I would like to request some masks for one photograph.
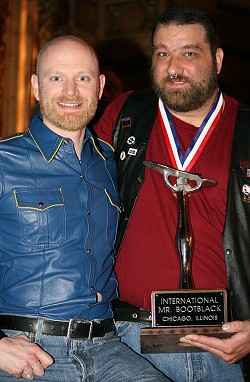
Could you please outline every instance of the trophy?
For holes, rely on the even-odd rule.
[[[221,325],[227,321],[227,298],[225,289],[196,289],[193,281],[192,272],[193,236],[189,213],[189,198],[192,192],[198,191],[201,187],[214,186],[217,184],[215,180],[205,179],[199,175],[182,171],[157,163],[149,161],[143,161],[144,165],[155,171],[161,173],[167,186],[173,191],[177,198],[178,210],[178,222],[176,238],[177,251],[179,256],[181,269],[180,286],[178,290],[157,291],[153,291],[151,296],[152,316],[152,328],[145,328],[141,329],[141,349],[142,353],[184,352],[204,351],[179,342],[179,338],[191,333],[201,334],[223,338],[230,336],[222,330]],[[173,185],[170,179],[176,178],[176,183]]]

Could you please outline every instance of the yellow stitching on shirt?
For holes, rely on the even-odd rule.
[[[104,189],[104,191],[108,198],[111,205],[117,208],[120,213],[121,213],[121,208],[117,205],[114,203],[113,202],[107,190],[108,189]]]
[[[24,136],[24,134],[21,134],[14,136],[3,139],[0,140],[0,143],[8,141],[14,139],[19,138]]]
[[[45,161],[48,163],[52,161],[59,149],[64,139],[65,138],[62,138],[58,146],[54,152],[52,156],[49,160],[47,160],[42,151],[42,150],[36,141],[32,134],[30,130],[29,131],[29,132],[36,145],[41,153]]]
[[[113,146],[106,141],[100,138],[96,138],[100,141],[103,142],[109,146],[112,150],[114,153],[115,150]]]
[[[93,142],[94,147],[103,160],[107,161],[106,160],[106,159],[97,148],[93,137],[89,137],[92,139],[92,144]]]
[[[16,194],[16,190],[14,190],[14,196],[16,204],[17,207],[21,209],[28,209],[40,211],[44,211],[52,207],[59,206],[64,206],[64,203],[57,203],[44,208],[39,208],[28,206],[20,206],[18,203],[17,197]],[[63,197],[62,190],[60,187],[61,196],[62,194],[62,199],[64,199]]]

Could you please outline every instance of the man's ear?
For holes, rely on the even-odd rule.
[[[31,82],[34,95],[37,101],[39,101],[39,97],[38,84],[38,78],[36,74],[32,74],[31,78]]]
[[[103,91],[105,84],[106,79],[104,74],[101,74],[99,78],[99,100],[101,99],[103,92]]]
[[[216,57],[217,69],[217,73],[218,75],[221,71],[223,58],[224,57],[224,53],[222,49],[220,48],[218,48],[216,52]]]

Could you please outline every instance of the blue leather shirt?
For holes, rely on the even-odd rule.
[[[114,259],[113,246],[117,228],[120,201],[117,190],[115,162],[113,158],[113,148],[102,141],[96,141],[87,129],[81,155],[81,162],[77,159],[71,139],[66,139],[54,133],[43,124],[41,116],[35,116],[30,123],[28,132],[10,137],[0,141],[0,313],[37,316],[43,316],[54,319],[63,320],[75,317],[91,319],[112,317],[111,301],[117,297],[117,283],[113,270]],[[102,299],[101,303],[96,302],[97,291],[101,293]]]

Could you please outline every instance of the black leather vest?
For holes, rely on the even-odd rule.
[[[227,272],[229,305],[231,310],[231,320],[237,320],[250,319],[250,202],[243,199],[242,187],[247,184],[250,188],[250,177],[247,177],[247,167],[250,168],[250,108],[240,105],[238,112],[233,141],[229,180],[228,184],[227,209],[223,235],[223,245]],[[158,98],[152,90],[144,90],[132,93],[125,102],[118,117],[114,131],[113,140],[113,145],[116,151],[118,167],[118,180],[123,210],[121,216],[116,245],[116,255],[118,255],[138,194],[144,182],[145,174],[143,162],[145,158],[147,146],[158,110]],[[250,381],[250,355],[244,361],[244,373],[246,381]],[[124,157],[131,147],[137,149],[136,157],[128,156]],[[135,145],[129,145],[127,141],[130,136],[135,137]],[[125,124],[123,118],[128,118]],[[129,120],[133,120],[130,127]]]

